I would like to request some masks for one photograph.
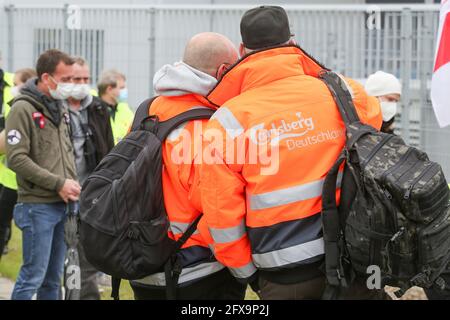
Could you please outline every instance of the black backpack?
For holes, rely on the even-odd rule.
[[[118,300],[118,291],[121,279],[136,280],[157,272],[165,271],[168,298],[175,299],[175,289],[181,269],[176,253],[195,230],[200,216],[194,221],[182,237],[176,242],[168,237],[169,223],[164,204],[162,186],[162,143],[172,130],[181,124],[191,120],[210,118],[214,111],[206,108],[192,109],[161,123],[156,116],[148,116],[149,106],[153,99],[148,99],[141,104],[136,113],[131,132],[112,149],[98,165],[83,185],[80,197],[80,240],[83,246],[87,260],[97,269],[113,277],[113,288],[112,297]]]
[[[449,264],[450,250],[450,223],[449,188],[440,165],[429,160],[425,153],[413,147],[407,146],[399,136],[380,132],[371,127],[360,122],[350,94],[341,78],[333,72],[325,71],[320,76],[330,90],[338,106],[346,127],[347,140],[342,152],[326,177],[323,188],[322,201],[322,211],[325,248],[326,276],[329,283],[326,298],[335,298],[340,289],[349,287],[356,276],[367,279],[369,275],[367,268],[372,265],[379,266],[381,273],[381,289],[385,284],[401,288],[396,295],[402,295],[406,289],[416,285],[424,288],[437,287],[443,290],[448,286],[440,275]],[[339,174],[342,168],[341,195],[339,208],[336,204],[336,186]]]

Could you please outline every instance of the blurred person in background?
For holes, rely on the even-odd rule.
[[[128,132],[133,120],[134,114],[127,102],[128,96],[128,91],[126,85],[126,76],[114,69],[104,71],[101,75],[97,85],[98,89],[98,95],[110,112],[110,118],[114,139],[114,143],[117,144]]]
[[[11,222],[13,218],[13,213],[14,207],[17,201],[17,186],[15,173],[6,166],[5,143],[5,138],[4,123],[1,128],[0,139],[0,257],[8,252],[7,245],[11,237],[12,231],[11,226]],[[30,68],[18,69],[12,77],[13,81],[13,86],[6,85],[9,89],[9,95],[5,89],[3,95],[2,115],[6,119],[10,110],[10,105],[15,97],[20,94],[20,89],[25,83],[29,79],[36,76],[35,70]],[[8,76],[6,80],[10,79],[12,76]]]
[[[109,111],[99,98],[92,96],[90,71],[89,66],[83,58],[79,57],[74,58],[72,83],[74,84],[71,96],[67,100],[63,100],[63,104],[69,109],[70,118],[71,134],[77,174],[79,183],[82,185],[100,161],[114,146],[114,141],[111,126],[109,119]],[[100,295],[97,284],[97,271],[86,259],[83,248],[79,243],[78,248],[81,272],[81,283],[80,300],[100,300]]]
[[[392,74],[381,71],[377,71],[377,72],[369,76],[365,84],[365,89],[370,96],[374,96],[379,100],[382,111],[383,123],[380,131],[393,134],[395,128],[394,123],[397,112],[397,107],[401,97],[401,92],[402,90],[400,81]]]

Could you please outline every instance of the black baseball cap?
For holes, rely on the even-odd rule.
[[[255,49],[279,45],[285,43],[290,39],[291,35],[287,13],[282,7],[276,6],[261,6],[249,10],[245,12],[241,20],[240,29],[243,43],[246,48],[251,49]]]

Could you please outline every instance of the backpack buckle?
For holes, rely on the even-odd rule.
[[[438,277],[435,281],[435,283],[438,287],[441,290],[445,290],[446,286],[446,282],[442,277]]]
[[[159,119],[157,115],[151,115],[143,119],[139,127],[141,131],[142,130],[149,131],[155,134],[157,133],[159,125]]]
[[[390,242],[395,242],[405,231],[405,227],[402,226],[398,232],[393,235],[389,241]]]
[[[418,274],[411,279],[410,282],[412,285],[421,287],[425,287],[428,282],[429,282],[429,278],[426,272],[422,272]]]
[[[172,267],[172,271],[175,276],[179,276],[181,274],[182,270],[182,266],[180,260],[177,255],[177,257],[174,259]]]
[[[127,233],[128,238],[135,240],[139,239],[140,233],[138,226],[137,227],[138,222],[134,221],[131,221],[129,225],[129,227]]]

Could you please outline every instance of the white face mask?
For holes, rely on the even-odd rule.
[[[124,88],[120,90],[120,93],[118,98],[118,102],[126,102],[128,98],[128,92],[127,88]]]
[[[386,122],[390,120],[396,115],[397,111],[397,102],[395,102],[381,101],[380,104],[382,113],[383,121]]]
[[[71,96],[75,99],[78,100],[82,100],[88,96],[90,92],[91,89],[89,84],[74,84]]]
[[[11,87],[10,91],[11,95],[15,98],[16,97],[20,94],[20,90],[21,86],[14,86],[12,87]]]
[[[74,87],[74,83],[59,83],[55,80],[52,78],[55,83],[57,83],[57,87],[56,90],[51,90],[53,89],[49,88],[49,92],[53,99],[58,100],[64,100],[68,99],[71,95]]]

